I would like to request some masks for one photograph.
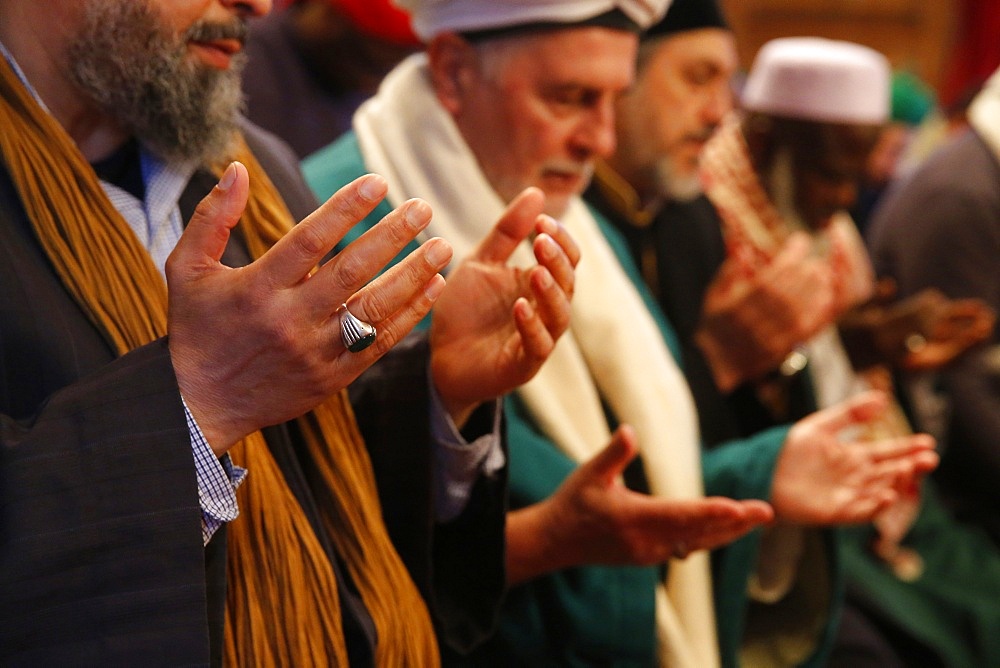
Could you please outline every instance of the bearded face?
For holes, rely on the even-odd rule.
[[[72,80],[97,107],[110,116],[165,159],[215,161],[225,158],[235,133],[238,115],[243,105],[239,76],[245,60],[242,53],[235,54],[230,68],[214,68],[190,56],[188,45],[193,42],[228,40],[245,41],[247,29],[244,20],[234,19],[228,23],[196,22],[182,34],[174,35],[148,0],[87,0],[84,23],[69,48],[69,72]]]

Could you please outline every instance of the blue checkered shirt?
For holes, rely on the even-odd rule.
[[[157,159],[146,151],[142,151],[142,169],[146,192],[145,201],[141,201],[127,192],[108,183],[101,183],[116,209],[120,212],[150,253],[154,262],[162,273],[166,259],[180,237],[183,227],[178,205],[179,197],[195,169],[195,164],[169,165]],[[202,528],[203,540],[206,545],[218,527],[238,517],[238,508],[234,492],[247,475],[245,470],[232,464],[228,456],[221,459],[216,457],[185,403],[184,407],[196,469],[200,503],[202,510]],[[45,106],[8,50],[0,42],[0,52],[41,106]]]

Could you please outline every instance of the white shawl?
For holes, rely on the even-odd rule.
[[[537,424],[565,453],[579,462],[592,457],[610,441],[610,431],[599,399],[604,396],[618,418],[636,429],[652,493],[668,498],[691,498],[703,495],[696,413],[688,387],[659,330],[585,205],[576,197],[561,221],[580,245],[582,257],[577,270],[570,331],[562,337],[541,372],[519,391]],[[353,120],[366,168],[384,176],[389,182],[388,198],[393,207],[416,195],[430,202],[435,214],[426,234],[447,238],[459,259],[471,252],[499,217],[506,206],[487,181],[449,114],[439,104],[430,85],[425,54],[417,54],[404,61],[386,78],[377,95],[362,106]],[[670,563],[667,581],[657,591],[657,628],[661,665],[701,668],[719,665],[708,554],[701,552]],[[523,243],[511,260],[522,267],[535,263],[529,247]]]

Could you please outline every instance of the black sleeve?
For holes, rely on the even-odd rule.
[[[205,664],[209,655],[204,552],[200,528],[200,509],[188,431],[166,344],[162,340],[135,351],[52,395],[33,420],[22,422],[0,417],[0,665],[135,664],[151,660],[172,664]]]
[[[429,350],[425,334],[412,334],[350,386],[350,397],[373,464],[385,519],[393,542],[430,607],[442,644],[448,650],[466,653],[491,634],[505,589],[504,545],[506,469],[495,477],[481,477],[476,483],[469,503],[461,516],[445,524],[436,524],[433,517],[433,444],[431,438],[428,366]]]

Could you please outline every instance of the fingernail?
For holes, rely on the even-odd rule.
[[[218,184],[219,189],[224,192],[228,191],[232,186],[236,180],[237,174],[236,161],[229,164]]]
[[[431,301],[436,300],[442,292],[446,284],[445,279],[439,274],[437,274],[426,287],[425,294]]]
[[[556,256],[558,251],[554,240],[546,233],[544,236],[539,236],[538,238],[543,258],[551,260]]]
[[[450,245],[442,239],[437,238],[428,242],[427,247],[427,259],[433,265],[442,266],[450,260],[452,252]]]
[[[422,225],[428,222],[430,217],[430,208],[428,204],[422,200],[414,200],[409,203],[404,213],[404,216],[407,223],[412,226]]]
[[[553,236],[558,232],[557,222],[550,216],[543,214],[539,216],[539,219],[541,231],[550,235]]]
[[[370,175],[362,181],[359,187],[359,191],[363,197],[369,200],[375,200],[380,198],[382,194],[382,180],[378,177],[374,175]]]
[[[550,288],[553,284],[554,280],[550,272],[546,270],[547,271],[539,271],[537,279],[539,283],[541,288],[546,289]]]

